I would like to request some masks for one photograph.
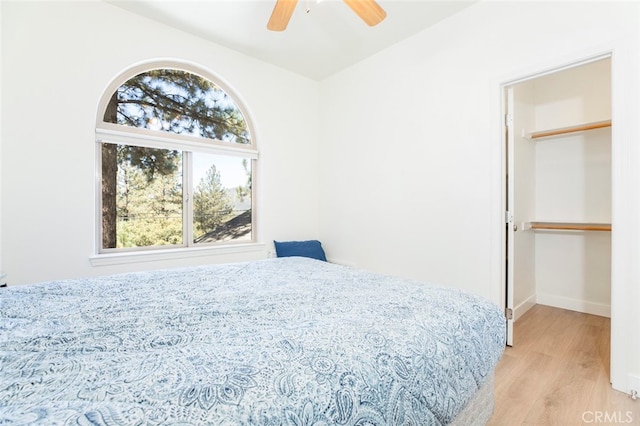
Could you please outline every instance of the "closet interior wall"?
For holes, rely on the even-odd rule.
[[[528,233],[527,238],[520,238],[534,257],[529,262],[519,261],[520,269],[515,271],[515,306],[526,307],[521,312],[536,303],[609,317],[611,301],[611,233],[607,230],[611,221],[611,126],[611,64],[608,58],[536,78],[517,85],[514,95],[518,113],[514,118],[516,142],[521,144],[515,166],[519,183],[516,187],[517,206],[529,219],[519,225],[519,232]],[[553,224],[595,224],[606,230],[532,229],[532,225],[540,222]],[[581,125],[598,122],[594,129],[564,133],[543,137],[536,137],[535,133]]]

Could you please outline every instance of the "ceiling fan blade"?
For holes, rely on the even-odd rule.
[[[375,26],[385,19],[386,13],[382,7],[377,4],[375,0],[343,0],[356,14],[370,26]]]
[[[268,29],[274,31],[282,31],[286,28],[295,8],[298,0],[277,0],[268,23],[267,26]]]

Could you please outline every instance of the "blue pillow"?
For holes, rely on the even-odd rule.
[[[274,241],[277,257],[285,257],[296,256],[312,258],[323,261],[327,261],[324,251],[319,240],[307,240],[305,241],[288,241],[282,242]]]

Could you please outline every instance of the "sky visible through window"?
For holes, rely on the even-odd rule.
[[[221,185],[226,188],[234,188],[246,185],[248,177],[246,172],[242,163],[243,159],[241,157],[217,155],[211,154],[196,153],[193,157],[193,179],[194,189],[199,184],[206,175],[212,164],[214,163],[220,175]]]

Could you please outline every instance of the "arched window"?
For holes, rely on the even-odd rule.
[[[99,109],[96,136],[99,179],[98,201],[99,223],[98,253],[253,242],[255,218],[253,177],[258,155],[246,115],[237,100],[204,73],[188,67],[163,64],[156,67],[147,66],[129,71],[106,90]]]

